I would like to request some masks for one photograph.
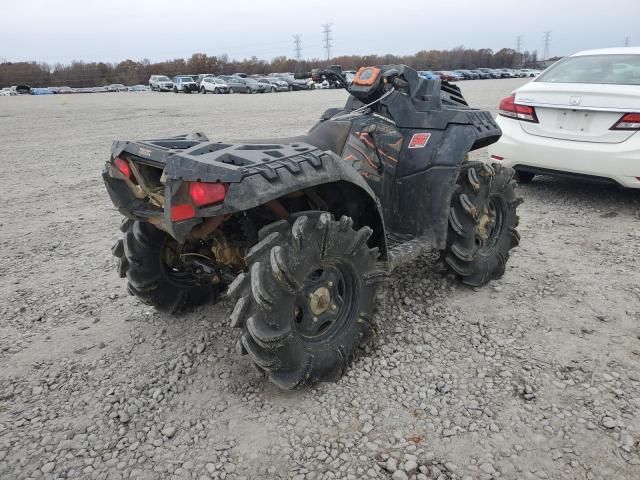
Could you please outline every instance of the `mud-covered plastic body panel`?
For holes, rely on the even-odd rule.
[[[125,182],[110,175],[108,163],[103,175],[107,188],[113,202],[123,215],[137,219],[147,219],[154,216],[162,216],[162,228],[182,242],[191,229],[205,218],[245,211],[302,189],[341,181],[351,183],[370,198],[382,216],[378,199],[363,177],[333,152],[323,151],[309,144],[232,144],[209,141],[202,133],[165,139],[137,142],[115,141],[112,148],[112,158],[123,156],[138,163],[145,163],[164,169],[164,208],[155,208],[146,201],[135,196]],[[228,184],[228,190],[223,203],[198,210],[197,218],[174,223],[170,216],[172,200],[183,182],[191,181],[210,182],[220,182]]]

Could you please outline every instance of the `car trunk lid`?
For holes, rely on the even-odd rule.
[[[640,87],[636,86],[597,84],[568,84],[532,82],[516,92],[516,103],[534,107],[538,118],[538,123],[520,122],[524,131],[533,135],[552,138],[599,143],[619,143],[625,141],[635,133],[634,131],[615,131],[610,128],[627,112],[640,112]]]

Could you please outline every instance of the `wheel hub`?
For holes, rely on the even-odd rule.
[[[331,304],[331,293],[327,287],[322,286],[317,289],[309,295],[309,306],[314,315],[320,315],[326,311]]]

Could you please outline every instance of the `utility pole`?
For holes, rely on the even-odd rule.
[[[299,62],[301,59],[301,53],[302,49],[301,44],[301,35],[299,34],[295,34],[297,35],[293,35],[294,40],[295,56],[296,60]]]
[[[322,24],[323,30],[323,42],[324,48],[327,53],[327,60],[331,60],[331,52],[332,46],[331,42],[332,40],[331,36],[330,36],[332,32],[331,28],[332,24],[328,23],[323,25]]]
[[[625,42],[624,46],[627,47],[629,47],[629,36],[626,36],[625,38]]]
[[[551,38],[551,31],[545,31],[543,36],[544,46],[544,51],[543,60],[547,60],[549,57],[549,50]]]

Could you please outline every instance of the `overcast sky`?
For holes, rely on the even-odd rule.
[[[627,36],[634,47],[640,45],[640,0],[453,0],[339,0],[65,0],[0,0],[0,58],[11,61],[32,60],[51,62],[77,60],[114,62],[129,58],[136,59],[148,58],[153,61],[183,57],[199,52],[215,55],[226,53],[232,58],[257,57],[267,59],[280,55],[294,56],[293,33],[302,35],[302,54],[304,58],[324,57],[321,24],[332,23],[333,55],[378,53],[410,54],[423,49],[449,49],[461,45],[471,48],[515,48],[517,35],[522,35],[522,50],[538,50],[540,58],[543,52],[543,31],[552,30],[550,55],[561,55],[592,48],[623,46]]]

